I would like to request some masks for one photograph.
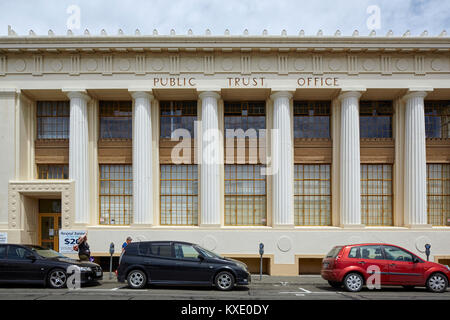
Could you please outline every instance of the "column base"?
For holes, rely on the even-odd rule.
[[[147,229],[153,227],[153,225],[151,224],[138,224],[132,223],[134,224],[130,224],[130,228],[137,229]]]
[[[221,224],[199,224],[199,227],[202,228],[220,228],[221,226]]]
[[[365,227],[365,225],[363,224],[342,224],[340,227],[344,229],[364,229]]]
[[[274,224],[273,223],[272,228],[277,229],[294,229],[295,227],[295,225],[293,224]]]
[[[431,229],[432,227],[432,225],[430,224],[416,224],[412,225],[405,225],[406,228],[413,229]]]

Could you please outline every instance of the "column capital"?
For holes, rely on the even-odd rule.
[[[412,98],[425,98],[428,94],[429,93],[425,91],[421,91],[409,90],[403,97],[402,99],[406,101]]]
[[[77,98],[85,100],[87,103],[91,99],[87,93],[86,90],[82,89],[63,89],[62,91],[66,94],[69,99],[73,99]]]
[[[363,91],[358,91],[354,90],[356,91],[344,91],[338,96],[338,100],[341,100],[349,98],[353,98],[360,99],[361,96]]]
[[[129,90],[130,93],[133,99],[144,98],[145,98],[151,101],[155,98],[154,97],[152,93],[147,91]]]
[[[273,101],[274,100],[278,98],[283,98],[292,99],[293,97],[293,92],[291,91],[277,91],[270,95],[270,97]]]
[[[217,100],[219,100],[221,97],[218,91],[202,91],[201,93],[200,91],[199,98],[202,100],[209,97],[214,98]]]
[[[0,88],[0,97],[9,97],[14,96],[21,93],[21,90],[16,88]]]

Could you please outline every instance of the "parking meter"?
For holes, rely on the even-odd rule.
[[[425,252],[427,257],[427,261],[429,261],[430,251],[431,245],[429,244],[425,244]]]
[[[113,241],[112,243],[111,241],[109,250],[110,256],[110,272],[109,279],[112,279],[112,264],[113,256],[115,249],[115,247]]]
[[[262,268],[263,259],[264,249],[264,245],[265,244],[261,243],[259,245],[260,262],[260,280],[262,280],[262,272],[263,266]]]

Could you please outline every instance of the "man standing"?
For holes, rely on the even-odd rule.
[[[126,242],[123,243],[122,248],[122,252],[123,252],[128,244],[132,242],[132,239],[129,235],[126,239]]]
[[[79,260],[84,261],[89,261],[90,257],[90,250],[89,246],[87,242],[87,233],[86,233],[77,240]]]

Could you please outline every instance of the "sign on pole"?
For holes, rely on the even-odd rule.
[[[5,232],[0,232],[0,244],[6,244],[8,240],[7,241],[8,237],[8,234]]]
[[[59,230],[59,251],[60,253],[73,254],[78,254],[76,253],[78,252],[73,250],[73,246],[78,243],[77,242],[78,238],[86,233],[86,231],[72,230]]]

